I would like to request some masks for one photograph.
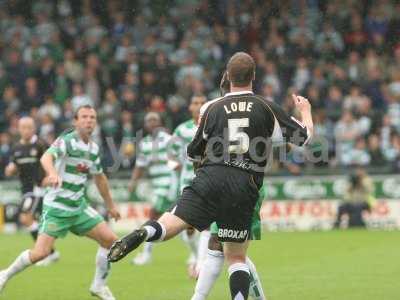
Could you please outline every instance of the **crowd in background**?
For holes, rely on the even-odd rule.
[[[196,1],[192,0],[158,1],[92,1],[62,0],[8,1],[0,0],[0,143],[1,171],[8,160],[11,145],[17,138],[17,119],[24,114],[35,118],[39,136],[50,144],[62,130],[71,125],[74,109],[83,104],[91,104],[96,108],[100,125],[95,139],[102,145],[106,164],[112,164],[111,148],[116,148],[133,138],[142,127],[144,112],[157,111],[162,115],[164,124],[170,131],[190,117],[186,109],[193,94],[204,94],[210,99],[219,96],[219,82],[227,60],[236,51],[248,51],[258,63],[254,90],[284,106],[287,111],[294,113],[290,94],[297,93],[309,98],[313,107],[316,137],[308,147],[308,151],[328,155],[323,163],[304,163],[312,169],[350,166],[355,165],[378,167],[387,166],[396,169],[400,154],[400,2],[387,0],[375,1],[268,1],[246,0]],[[290,173],[298,174],[303,163],[296,158],[296,149],[287,155],[287,161],[283,164]],[[134,163],[134,151],[121,151],[126,169]]]

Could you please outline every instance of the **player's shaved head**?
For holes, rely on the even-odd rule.
[[[161,118],[159,114],[155,112],[150,112],[146,114],[144,120],[146,122],[152,120],[156,120],[161,122]]]
[[[231,83],[235,87],[245,87],[249,85],[255,77],[255,63],[253,58],[248,54],[244,52],[236,52],[230,59],[227,65],[227,78]]]
[[[36,131],[36,126],[33,118],[27,116],[19,119],[18,124],[18,130],[22,140],[27,141],[29,141],[35,133]]]
[[[161,117],[158,113],[154,112],[150,112],[146,114],[144,118],[144,126],[147,132],[152,133],[156,128],[160,127],[162,123],[161,121]]]
[[[35,123],[32,117],[26,116],[21,118],[20,118],[18,122],[19,125],[25,125],[35,127]]]

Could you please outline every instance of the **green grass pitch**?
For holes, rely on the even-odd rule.
[[[360,231],[332,231],[326,232],[292,233],[264,233],[262,241],[254,242],[250,249],[250,255],[257,267],[269,300],[387,300],[400,299],[400,232]],[[87,293],[94,269],[95,243],[87,239],[75,237],[71,234],[66,238],[58,241],[56,245],[62,256],[58,263],[47,268],[33,267],[12,279],[7,285],[0,298],[10,300],[72,300],[95,299]],[[188,253],[184,243],[177,238],[167,243],[156,245],[152,265],[138,267],[130,264],[131,255],[113,266],[109,281],[109,285],[118,300],[183,300],[190,299],[195,282],[187,277],[185,263]],[[0,269],[5,267],[23,250],[31,246],[30,237],[24,234],[12,235],[4,235],[0,236]],[[223,272],[209,298],[213,300],[230,299],[226,272]]]

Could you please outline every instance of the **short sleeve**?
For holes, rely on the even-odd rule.
[[[147,153],[143,147],[143,142],[140,142],[139,145],[139,149],[138,154],[136,160],[136,164],[135,162],[136,167],[147,167],[150,163],[150,153]]]
[[[184,144],[184,143],[181,132],[178,127],[174,132],[169,144],[168,145],[168,152],[169,158],[180,161],[180,163],[182,159],[182,155]]]
[[[274,132],[278,125],[280,130],[284,142],[293,144],[298,146],[302,146],[306,144],[309,140],[311,136],[307,129],[305,125],[298,120],[292,116],[290,116],[278,105],[272,102],[268,102],[268,105],[271,109],[275,118]],[[274,136],[274,140],[278,137]]]
[[[90,169],[90,174],[93,175],[97,175],[103,173],[103,168],[102,168],[100,156],[99,155],[92,165]]]
[[[47,150],[45,153],[48,153],[54,156],[56,159],[60,157],[64,157],[66,153],[66,144],[65,140],[61,137],[58,137],[51,145]]]
[[[187,153],[188,159],[195,162],[199,162],[204,154],[206,148],[208,136],[212,132],[212,128],[213,124],[209,121],[210,111],[212,107],[210,104],[207,108],[201,120],[195,136],[192,141],[187,148]]]

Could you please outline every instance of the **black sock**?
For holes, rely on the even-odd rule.
[[[38,236],[38,230],[37,229],[35,230],[30,231],[30,233],[34,241],[36,241]]]
[[[232,300],[244,300],[248,299],[249,290],[250,282],[250,278],[248,266],[244,263],[235,263],[229,267],[230,281],[230,287]]]
[[[148,235],[146,241],[148,242],[152,242],[160,240],[163,236],[164,230],[162,225],[158,222],[154,220],[150,220],[146,222],[142,227],[146,229]],[[151,227],[148,231],[146,228],[146,227]]]

